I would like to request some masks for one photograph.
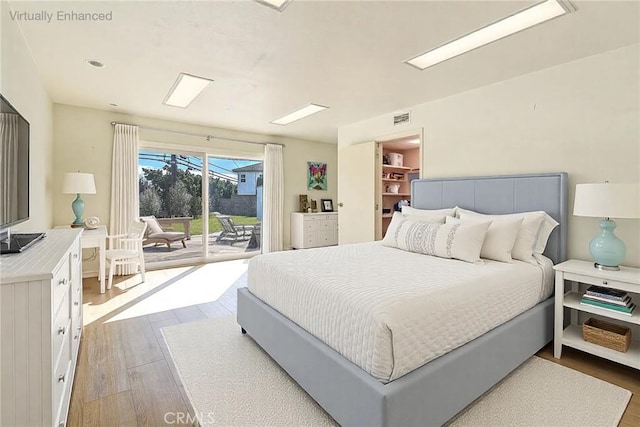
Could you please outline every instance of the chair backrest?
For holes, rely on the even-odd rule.
[[[147,222],[132,221],[129,226],[127,233],[127,237],[134,239],[143,239],[144,237],[147,226]]]
[[[235,233],[236,231],[235,227],[232,220],[230,216],[220,215],[216,216],[216,217],[220,223],[224,231],[231,233]]]

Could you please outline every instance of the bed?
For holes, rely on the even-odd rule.
[[[258,298],[244,287],[238,291],[238,324],[275,360],[341,425],[398,426],[443,424],[545,345],[552,339],[553,301],[548,298],[510,320],[472,340],[408,372],[386,372],[382,369],[365,370],[347,358]],[[416,180],[412,182],[412,202],[416,209],[437,209],[456,206],[484,213],[497,214],[544,210],[560,224],[551,235],[544,254],[556,264],[566,258],[567,177],[565,173],[548,174]]]

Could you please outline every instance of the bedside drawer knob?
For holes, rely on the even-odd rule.
[[[79,304],[78,300],[77,302],[76,300],[74,303],[74,306],[78,306]]]
[[[66,332],[66,327],[59,327],[58,330],[58,335],[63,334],[63,336]]]
[[[78,254],[73,254],[73,258],[77,259],[78,258]]]
[[[604,280],[603,281],[603,285],[607,285],[608,283],[608,281]]]
[[[68,279],[64,278],[59,280],[59,284],[64,285],[65,285],[67,284],[67,280]]]
[[[65,375],[60,375],[58,378],[58,382],[64,382],[65,380]]]
[[[78,335],[75,335],[74,338],[74,340],[77,340],[78,339]]]

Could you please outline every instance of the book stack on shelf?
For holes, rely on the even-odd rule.
[[[590,286],[586,291],[580,302],[583,305],[587,305],[631,316],[636,308],[635,304],[631,301],[631,297],[624,291],[596,286]]]

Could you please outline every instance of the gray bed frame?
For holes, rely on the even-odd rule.
[[[394,381],[383,384],[243,288],[238,290],[237,322],[293,379],[342,426],[435,426],[442,425],[546,345],[553,337],[553,298],[548,299],[499,327]],[[547,173],[541,174],[413,180],[412,185],[412,206],[421,209],[437,209],[457,206],[489,214],[503,214],[539,210],[545,211],[560,223],[549,239],[545,254],[556,263],[566,260],[567,208],[567,173]]]

